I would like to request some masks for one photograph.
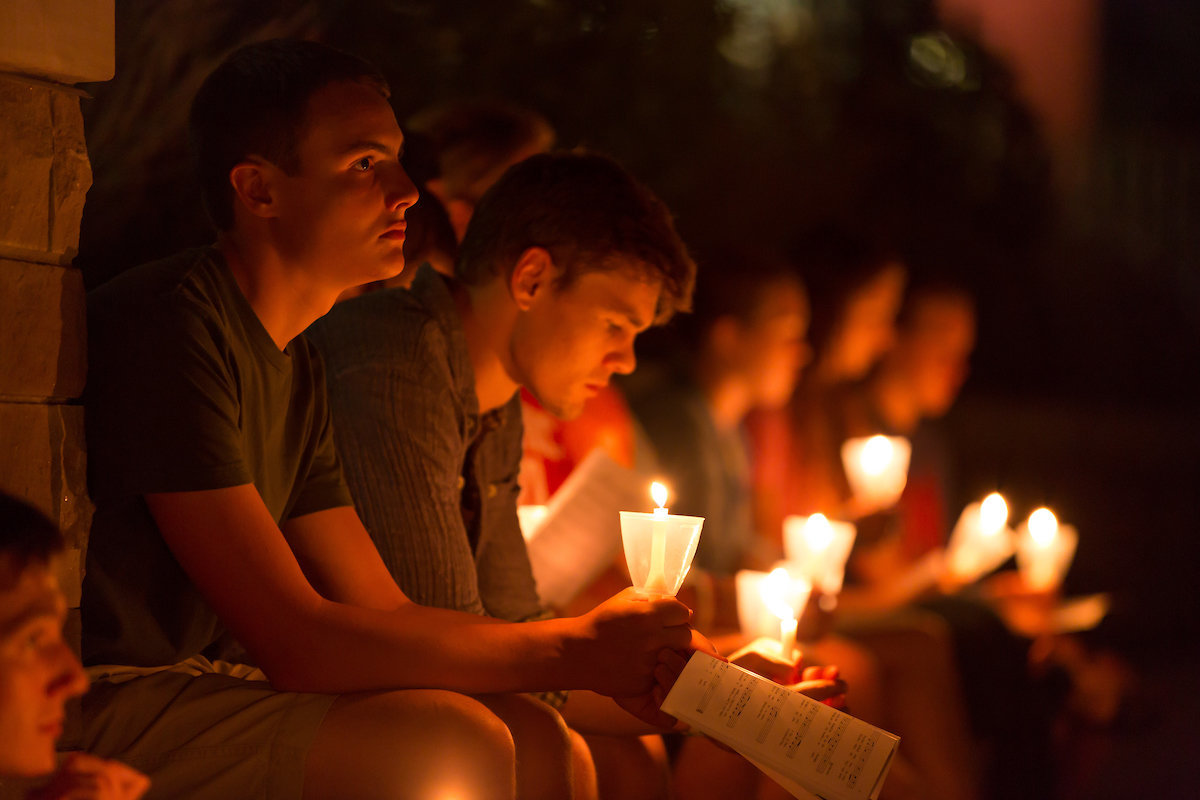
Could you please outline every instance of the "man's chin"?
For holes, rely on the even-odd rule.
[[[560,400],[537,397],[538,401],[542,408],[556,418],[565,421],[576,419],[582,414],[585,400]]]

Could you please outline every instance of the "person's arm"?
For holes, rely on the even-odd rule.
[[[584,687],[610,695],[629,696],[647,693],[655,682],[660,649],[685,649],[691,639],[687,608],[673,599],[641,600],[629,593],[620,594],[583,617],[513,624],[462,613],[419,606],[409,601],[391,581],[352,510],[328,510],[287,524],[290,546],[251,484],[223,489],[146,495],[147,504],[172,552],[221,619],[241,641],[277,688],[300,691],[341,692],[394,688],[443,688],[469,692],[528,691]]]

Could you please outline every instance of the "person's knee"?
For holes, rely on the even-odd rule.
[[[334,703],[319,730],[307,760],[304,800],[332,797],[381,798],[461,796],[507,800],[515,796],[515,743],[506,724],[478,701],[464,695],[438,690],[420,690],[342,696]]]
[[[573,796],[575,761],[579,756],[574,750],[569,729],[559,713],[545,703],[523,695],[490,695],[479,699],[505,723],[515,744],[518,793],[522,798],[549,798],[560,800]]]

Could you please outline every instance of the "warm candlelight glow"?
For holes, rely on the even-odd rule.
[[[994,535],[1003,530],[1008,520],[1009,510],[1003,496],[994,491],[982,500],[980,511],[980,527],[983,534],[989,536]]]
[[[778,618],[780,635],[780,651],[783,657],[790,659],[794,650],[798,627],[797,608],[806,603],[811,590],[811,585],[803,579],[794,579],[784,567],[778,567],[761,579],[759,586],[759,593],[763,604],[771,614]]]
[[[820,513],[815,513],[809,517],[804,526],[803,534],[808,545],[814,553],[822,553],[827,550],[832,543],[834,536],[834,531],[825,515]]]
[[[795,610],[789,604],[787,600],[790,588],[791,579],[784,567],[774,568],[760,584],[760,594],[764,603],[771,613],[783,620],[790,620],[795,619]]]
[[[880,475],[886,470],[892,459],[894,449],[892,443],[885,435],[875,435],[868,440],[862,450],[860,458],[863,471],[866,475],[876,476]]]
[[[1048,508],[1042,507],[1031,513],[1027,523],[1030,535],[1037,545],[1044,547],[1050,544],[1054,539],[1058,530],[1058,522],[1056,517]]]
[[[912,445],[905,437],[874,436],[850,438],[842,443],[841,454],[843,468],[853,494],[852,513],[858,515],[873,513],[890,508],[898,501],[905,487]]]
[[[1059,523],[1055,515],[1048,508],[1039,508],[1032,513],[1024,524],[1017,537],[1016,548],[1018,568],[1026,585],[1035,592],[1049,592],[1057,590],[1070,567],[1078,541],[1078,534],[1073,526]]]
[[[785,518],[783,536],[787,568],[790,574],[803,577],[825,595],[832,595],[840,591],[843,582],[845,565],[856,535],[856,527],[851,523],[830,520],[824,514],[816,513],[808,517],[795,515]]]
[[[661,509],[665,507],[668,499],[668,491],[666,485],[656,481],[651,484],[650,492],[651,496],[657,507]]]

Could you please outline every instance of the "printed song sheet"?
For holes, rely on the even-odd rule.
[[[699,652],[694,654],[661,706],[662,710],[686,722],[695,729],[735,749],[799,798],[810,798],[815,795],[826,800],[873,800],[879,794],[899,741],[896,736],[733,665]]]
[[[540,599],[545,605],[562,607],[615,560],[622,548],[619,513],[623,509],[649,509],[649,479],[616,463],[601,449],[597,448],[582,461],[550,499],[543,522],[527,536],[527,548]]]

